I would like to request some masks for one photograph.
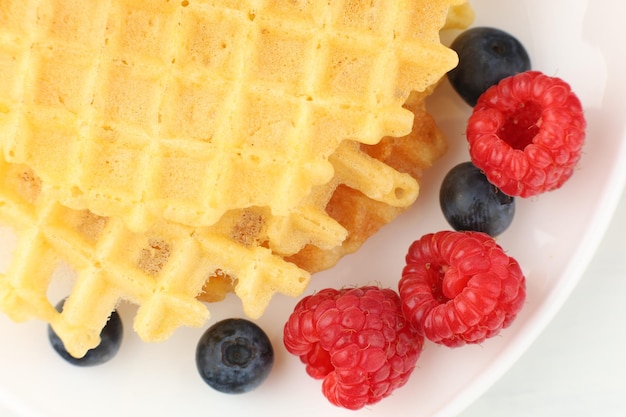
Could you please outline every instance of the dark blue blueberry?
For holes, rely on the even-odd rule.
[[[529,56],[523,45],[513,36],[501,30],[487,27],[476,27],[468,30],[460,34],[453,42],[450,47],[457,52],[459,59],[458,66],[448,73],[448,78],[452,86],[457,92],[470,106],[474,106],[480,96],[489,88],[505,78],[532,69]]]
[[[274,358],[273,348],[268,337],[262,329],[248,320],[232,318],[221,321],[213,325],[203,334],[198,343],[196,351],[196,366],[203,380],[211,387],[221,392],[228,393],[244,393],[252,390],[261,384],[268,376],[273,366]]]
[[[77,358],[68,353],[61,340],[54,331],[51,326],[48,326],[48,337],[51,344],[55,351],[64,359],[68,362],[74,365],[84,367],[99,365],[109,361],[116,355],[119,350],[123,336],[123,327],[121,319],[117,312],[113,310],[107,323],[102,330],[100,334],[101,341],[98,346],[90,350],[81,358]],[[63,300],[56,305],[58,311],[62,310],[65,300]]]
[[[483,172],[476,167],[470,162],[464,162],[451,169],[444,178],[440,190],[440,204],[444,216],[453,229],[458,231],[465,230],[484,232],[493,237],[498,236],[509,227],[513,219],[515,211],[515,199],[503,193],[496,187],[489,182]]]

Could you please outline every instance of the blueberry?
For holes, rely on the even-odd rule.
[[[107,362],[113,358],[119,350],[123,336],[123,327],[121,319],[117,311],[113,311],[108,321],[100,333],[101,343],[93,349],[88,350],[86,354],[80,358],[76,358],[67,352],[62,341],[54,331],[51,326],[48,326],[48,337],[51,344],[55,351],[64,359],[71,364],[83,367],[96,366]],[[65,299],[57,304],[56,309],[61,312]]]
[[[487,27],[476,27],[468,30],[460,34],[452,43],[450,47],[457,52],[459,59],[458,66],[448,73],[448,78],[452,86],[457,92],[470,106],[474,106],[480,96],[489,88],[505,78],[531,69],[530,58],[523,45],[514,36],[501,30]]]
[[[274,352],[270,340],[263,330],[254,323],[245,319],[230,318],[219,322],[208,328],[199,340],[196,351],[196,365],[202,379],[210,386],[220,392],[237,394],[251,391],[262,383],[268,376],[273,366],[274,360]]]
[[[509,227],[513,219],[515,211],[515,199],[503,193],[496,187],[489,182],[483,172],[476,167],[470,162],[464,162],[453,167],[445,176],[440,189],[440,203],[443,214],[449,224],[457,231],[464,230],[477,231],[486,233],[493,237],[498,236]]]

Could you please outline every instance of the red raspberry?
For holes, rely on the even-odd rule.
[[[431,341],[453,347],[471,343],[479,343],[499,333],[502,328],[508,327],[524,304],[526,293],[524,276],[516,260],[506,255],[493,238],[481,232],[461,232],[443,231],[425,235],[410,246],[399,285],[399,290],[404,314],[413,327]]]
[[[468,122],[467,138],[473,163],[484,172],[490,182],[510,196],[528,197],[559,188],[570,177],[580,157],[585,135],[586,123],[580,101],[563,80],[534,71],[527,71],[505,79],[489,89],[480,97]]]
[[[296,306],[284,327],[284,345],[290,353],[297,355],[306,366],[307,373],[314,378],[323,379],[322,392],[330,402],[337,406],[355,410],[379,401],[406,383],[422,350],[424,339],[413,330],[402,314],[399,296],[395,291],[371,286],[351,289],[326,289],[302,299]]]

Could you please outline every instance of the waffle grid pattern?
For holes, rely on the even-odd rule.
[[[328,158],[345,139],[371,144],[385,136],[407,134],[413,115],[401,107],[411,90],[430,85],[441,73],[423,79],[433,61],[423,57],[450,54],[435,38],[423,39],[401,34],[408,23],[393,2],[379,2],[371,16],[360,12],[358,1],[313,2],[304,9],[301,2],[260,1],[146,2],[139,8],[136,1],[92,2],[73,1],[12,4],[4,19],[12,22],[0,31],[1,55],[9,74],[26,74],[0,101],[9,110],[0,122],[3,132],[2,145],[7,161],[27,164],[57,192],[56,197],[67,206],[90,209],[103,216],[121,216],[133,230],[144,231],[152,221],[161,217],[192,226],[213,225],[228,210],[256,206],[270,207],[275,215],[286,215],[306,197],[314,186],[327,183],[334,175]],[[29,38],[13,35],[15,26],[28,27]],[[409,82],[409,74],[422,74],[421,85]],[[389,76],[401,72],[407,80]]]
[[[179,326],[200,326],[208,319],[209,313],[205,305],[196,299],[212,274],[218,270],[238,278],[235,290],[247,314],[257,318],[263,311],[276,291],[295,297],[302,292],[309,280],[309,274],[261,247],[247,247],[209,229],[195,229],[164,222],[141,234],[132,232],[118,219],[100,217],[88,211],[69,209],[46,197],[45,188],[28,167],[1,162],[0,173],[6,182],[0,189],[0,219],[18,230],[18,239],[9,268],[0,278],[0,307],[18,321],[36,318],[49,322],[69,347],[73,347],[73,354],[80,356],[99,342],[99,334],[110,313],[123,300],[139,305],[134,327],[141,338],[147,341],[165,340]],[[57,312],[47,295],[50,282],[61,262],[68,264],[78,274],[62,313]]]

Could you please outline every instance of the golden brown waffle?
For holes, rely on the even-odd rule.
[[[360,1],[207,0],[190,2],[119,0],[92,2],[73,0],[3,0],[0,10],[0,69],[4,78],[0,93],[0,145],[8,162],[30,165],[59,201],[69,207],[122,218],[132,230],[142,231],[160,217],[190,226],[214,225],[227,211],[257,206],[270,208],[273,215],[290,217],[293,206],[321,216],[320,207],[301,205],[313,187],[330,182],[334,169],[327,159],[345,139],[373,145],[383,137],[408,134],[413,116],[402,106],[412,90],[423,91],[457,63],[455,54],[438,41],[449,8],[462,0]],[[416,187],[413,183],[400,201],[386,200],[388,204],[406,206],[416,197]]]
[[[443,149],[441,136],[422,106],[424,98],[441,73],[435,74],[432,65],[453,65],[449,51],[438,44],[438,33],[449,7],[462,1],[400,1],[378,14],[358,13],[363,4],[380,11],[387,2],[292,2],[272,1],[136,2],[18,1],[0,0],[0,70],[8,80],[0,86],[0,178],[0,220],[14,228],[18,243],[8,270],[0,276],[0,308],[17,321],[36,318],[49,322],[76,357],[97,344],[99,332],[113,308],[123,299],[139,305],[134,327],[144,341],[164,340],[179,326],[203,324],[209,313],[202,301],[216,301],[234,289],[248,315],[258,318],[275,292],[296,296],[304,290],[312,272],[327,268],[411,204],[418,194],[419,170],[430,165]],[[75,284],[62,312],[58,313],[46,296],[56,268],[64,261],[76,272]],[[289,58],[280,72],[259,67],[259,60],[271,56],[249,48],[248,41],[281,45],[296,34],[297,43],[274,52]],[[310,68],[296,62],[310,38],[318,41],[319,51],[326,59]],[[296,82],[282,78],[295,71],[295,65],[307,74]],[[228,27],[247,33],[245,39],[224,37]],[[409,132],[412,120],[414,133],[405,138],[381,137]],[[411,89],[424,89],[402,106]],[[341,53],[350,58],[325,66]],[[209,32],[198,30],[207,22],[215,23]],[[376,79],[374,75],[384,71],[394,76]],[[215,46],[210,55],[199,46]]]

